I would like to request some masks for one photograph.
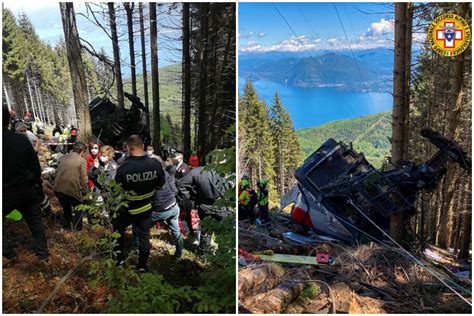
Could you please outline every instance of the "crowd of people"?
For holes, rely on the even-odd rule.
[[[175,242],[175,258],[182,259],[184,248],[183,238],[192,235],[196,246],[204,248],[200,220],[203,216],[212,216],[218,219],[227,214],[213,203],[230,188],[231,183],[214,171],[204,169],[195,153],[191,154],[188,165],[184,160],[183,153],[173,150],[166,158],[158,155],[152,145],[145,146],[140,136],[130,135],[119,150],[109,145],[96,142],[85,144],[77,140],[79,130],[71,126],[56,125],[49,143],[67,141],[69,147],[59,149],[50,146],[48,150],[60,153],[54,174],[53,191],[61,206],[61,212],[53,214],[43,190],[42,181],[42,172],[38,157],[38,149],[41,145],[41,140],[28,127],[24,120],[17,120],[4,106],[3,111],[3,189],[4,199],[3,220],[13,211],[20,212],[29,225],[33,238],[33,249],[38,258],[47,262],[49,256],[43,218],[44,213],[53,218],[66,230],[81,231],[86,220],[90,224],[94,220],[90,215],[80,211],[78,205],[90,203],[90,192],[98,193],[104,204],[108,197],[106,187],[113,179],[126,193],[128,206],[121,208],[113,218],[109,214],[114,231],[120,234],[116,248],[116,256],[117,264],[124,264],[131,249],[125,249],[125,230],[132,225],[132,244],[138,248],[138,262],[135,267],[142,272],[148,271],[148,259],[150,255],[150,230],[154,225],[158,227],[160,222],[168,225]],[[3,256],[13,260],[16,256],[13,245],[9,241],[10,237],[4,235]]]
[[[239,182],[239,189],[238,193],[239,197],[238,206],[238,212],[239,220],[249,220],[251,224],[263,225],[269,227],[270,225],[268,191],[267,187],[269,181],[265,179],[261,179],[256,182],[257,186],[257,192],[251,186],[251,182],[248,175],[244,175]]]

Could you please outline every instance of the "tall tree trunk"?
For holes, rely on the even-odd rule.
[[[208,23],[209,3],[201,3],[200,6],[201,10],[200,11],[201,15],[200,32],[199,61],[199,76],[200,74],[199,93],[198,118],[198,155],[203,158],[207,153],[207,148],[206,144],[207,140],[207,104],[206,100],[207,92],[207,58],[208,50],[207,52],[208,40]]]
[[[212,138],[212,142],[213,146],[219,146],[218,142],[223,138],[221,136],[224,131],[221,130],[221,124],[224,120],[224,115],[222,107],[218,106],[220,98],[218,98],[220,92],[221,94],[225,83],[222,79],[226,69],[228,61],[228,57],[230,50],[232,30],[236,28],[233,25],[233,21],[235,21],[234,15],[234,11],[232,8],[229,20],[230,26],[226,34],[226,42],[223,61],[220,71],[218,71],[218,76],[216,80],[217,84],[217,88],[215,92],[215,103],[213,108],[212,121],[215,124],[217,124],[217,132],[213,133]]]
[[[146,123],[149,130],[150,130],[150,123],[149,104],[148,91],[147,68],[146,52],[145,39],[144,16],[143,11],[143,3],[139,3],[140,26],[141,45],[142,67],[143,86],[144,92],[143,90],[144,96],[144,102],[146,110]]]
[[[28,111],[28,104],[25,91],[24,92],[24,87],[22,84],[21,87],[23,98],[24,110]],[[22,116],[24,111],[20,111],[21,114],[22,112]],[[18,118],[20,117],[18,116],[17,116]],[[29,89],[29,84],[28,87]],[[28,77],[27,78],[28,80]]]
[[[183,3],[183,32],[182,30],[183,37],[183,41],[182,45],[183,49],[183,89],[184,93],[183,106],[183,144],[184,156],[186,160],[189,158],[191,151],[191,73],[190,44],[189,10],[189,3]]]
[[[152,73],[152,87],[153,109],[153,141],[154,147],[157,152],[161,151],[160,119],[160,110],[159,87],[158,58],[157,35],[157,24],[156,7],[156,3],[151,2],[149,3],[150,31],[151,61]]]
[[[451,94],[450,107],[448,114],[447,130],[445,134],[448,139],[454,139],[456,134],[461,112],[463,93],[462,89],[464,73],[464,62],[466,52],[465,52],[455,57],[454,72]],[[453,218],[454,215],[450,206],[455,189],[456,175],[456,170],[454,165],[449,165],[445,177],[445,184],[443,197],[443,202],[441,208],[441,215],[440,228],[438,232],[438,245],[442,248],[448,248],[451,237]],[[466,19],[469,8],[469,2],[460,4],[459,15]]]
[[[38,106],[35,101],[30,81],[28,71],[26,74],[27,83],[29,94],[32,111],[33,116],[36,118],[37,116],[37,110],[36,110]],[[36,107],[35,105],[36,103]]]
[[[114,2],[108,2],[109,18],[110,25],[111,31],[112,41],[114,60],[114,71],[117,96],[117,101],[118,99],[119,106],[124,107],[124,101],[123,86],[121,69],[120,52],[120,48],[119,48],[117,32],[115,11]]]
[[[406,19],[407,3],[396,3],[395,4],[395,41],[394,64],[393,106],[392,137],[392,150],[391,148],[392,163],[399,168],[404,157],[405,116],[406,74],[406,33],[407,23]],[[404,217],[402,213],[392,215],[390,223],[390,234],[396,241],[401,241],[404,236]]]
[[[130,59],[131,72],[132,94],[137,97],[136,73],[135,54],[134,46],[133,23],[133,16],[134,2],[126,2],[123,4],[126,11],[127,18],[128,34],[129,45]]]
[[[410,93],[411,71],[412,44],[413,32],[413,9],[414,4],[408,1],[406,11],[406,18],[405,55],[405,92],[404,111],[405,115],[404,132],[404,152],[406,156],[409,152],[410,130],[409,126],[410,116]],[[405,156],[405,160],[409,158]]]
[[[460,260],[469,258],[469,252],[471,249],[472,242],[471,238],[472,220],[472,191],[471,187],[472,183],[470,176],[467,181],[467,185],[463,188],[466,192],[466,196],[465,203],[463,209],[464,216],[463,221],[462,236],[460,244],[460,250],[458,255],[458,259]]]
[[[38,91],[40,89],[38,89],[36,81],[33,84],[34,89],[37,103],[37,107],[38,117],[41,122],[45,122],[44,111],[42,110],[44,110],[41,98],[40,99],[40,95]],[[35,120],[36,122],[36,118],[35,116]]]
[[[81,53],[81,49],[78,32],[77,31],[75,15],[73,4],[72,2],[61,2],[60,6],[66,45],[68,61],[71,77],[73,96],[78,127],[80,132],[78,135],[79,140],[86,143],[91,139],[92,135],[91,122],[87,98],[87,91],[86,78]]]
[[[8,109],[10,111],[12,110],[12,106],[10,97],[7,89],[7,85],[5,79],[3,83],[3,88]],[[3,78],[5,78],[5,75],[3,75]]]

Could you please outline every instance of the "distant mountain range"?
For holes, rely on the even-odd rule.
[[[355,60],[349,50],[334,52],[322,51],[311,53],[311,58],[306,52],[291,53],[275,52],[247,54],[239,54],[239,76],[245,80],[268,80],[294,87],[312,88],[321,87],[335,87],[342,90],[359,91],[387,92],[392,90],[393,51],[383,48],[354,51]]]
[[[352,142],[355,150],[359,152],[363,152],[367,160],[372,163],[375,167],[379,168],[383,161],[385,155],[390,153],[391,145],[389,139],[392,131],[391,124],[391,113],[386,112],[357,118],[349,120],[341,120],[332,122],[314,127],[301,129],[297,130],[302,151],[305,158],[312,154],[316,150],[329,138],[333,138],[337,141],[342,141],[348,144]]]

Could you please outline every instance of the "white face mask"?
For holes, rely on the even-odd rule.
[[[152,150],[148,150],[147,152],[148,156],[150,156],[154,153],[153,152]]]
[[[100,158],[101,162],[105,163],[104,164],[108,163],[109,159],[109,158],[105,156],[101,156]]]
[[[98,153],[98,149],[91,149],[91,154],[93,155],[97,155]]]

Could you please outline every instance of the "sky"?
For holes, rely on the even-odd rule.
[[[306,49],[310,51],[348,49],[349,45],[343,30],[343,26],[353,50],[383,47],[393,47],[393,35],[394,9],[387,3],[280,3],[239,3],[239,53],[259,53],[273,51],[300,52]],[[342,21],[342,27],[336,12],[335,5]]]
[[[20,12],[24,12],[29,18],[33,24],[40,39],[53,45],[58,42],[60,38],[64,36],[59,6],[58,2],[48,1],[18,1],[4,1],[5,7],[9,8],[17,16]],[[74,6],[76,14],[76,19],[79,36],[92,44],[95,50],[100,51],[102,47],[111,59],[113,55],[112,50],[112,44],[110,39],[102,29],[96,26],[86,18],[79,14],[87,14],[87,10],[84,2],[74,2]],[[160,34],[163,41],[164,35],[177,38],[181,37],[181,31],[172,30],[171,28],[159,28],[158,32],[159,58],[159,67],[181,62],[181,53],[170,48],[170,44],[173,48],[181,49],[181,45],[180,41],[175,41],[167,44],[167,47],[160,47]],[[118,34],[123,41],[120,45],[121,51],[121,57],[124,62],[122,71],[126,77],[129,73],[130,69],[126,65],[129,61],[128,35],[125,22],[122,27],[118,27]],[[181,24],[179,11],[171,16],[163,14],[159,14],[160,10],[158,7],[159,23],[166,25],[170,25],[173,23]],[[141,60],[141,49],[138,25],[134,28],[137,35],[135,38],[135,44],[137,68],[137,72],[141,74],[141,67],[139,63]],[[100,21],[106,28],[110,34],[109,21]],[[92,5],[95,11],[101,10],[96,6]],[[135,10],[138,17],[138,5],[136,5]],[[148,10],[146,10],[144,15],[148,16]],[[149,47],[145,49],[149,54]],[[105,2],[103,7],[106,8]]]

